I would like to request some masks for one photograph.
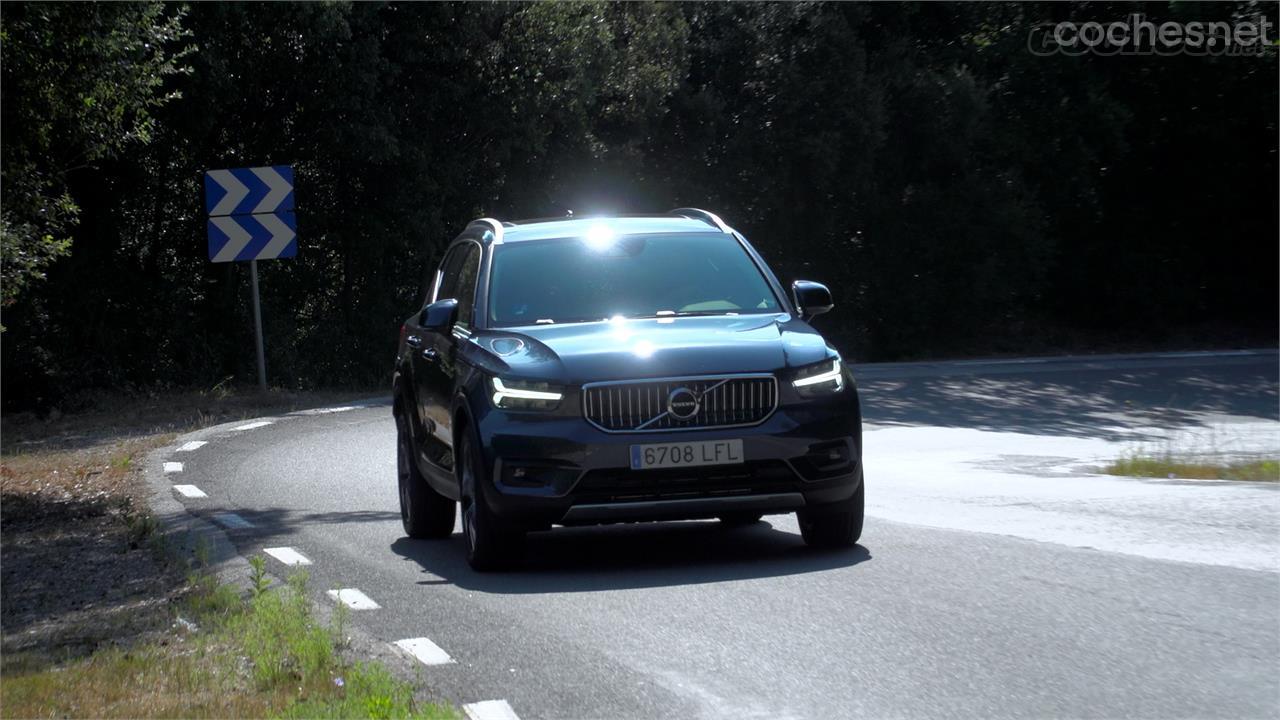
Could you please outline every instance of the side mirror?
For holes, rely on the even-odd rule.
[[[825,313],[831,310],[834,305],[830,291],[824,284],[803,280],[797,280],[792,283],[792,291],[795,303],[804,318],[808,318]]]
[[[458,303],[457,299],[442,299],[428,305],[421,312],[418,325],[425,331],[445,333],[449,332],[457,319]]]

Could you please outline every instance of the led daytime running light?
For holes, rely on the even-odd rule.
[[[495,405],[501,406],[501,400],[508,397],[517,399],[557,401],[562,399],[562,393],[518,389],[506,387],[499,378],[495,377],[491,380],[495,390],[493,401]]]
[[[832,360],[832,369],[823,373],[805,378],[793,380],[793,386],[798,388],[828,382],[835,380],[839,380],[841,375],[841,367],[839,359]]]

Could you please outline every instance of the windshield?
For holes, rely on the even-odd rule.
[[[758,268],[733,236],[719,233],[684,233],[680,234],[574,238],[516,243],[494,247],[489,294],[489,318],[493,327],[602,320],[616,316],[647,317],[666,315],[773,313],[779,311],[778,300]]]

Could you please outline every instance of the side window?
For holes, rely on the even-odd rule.
[[[454,299],[458,301],[457,325],[469,329],[473,322],[475,293],[479,267],[479,247],[474,243],[468,242],[457,246],[449,253],[444,262],[439,288],[435,295],[436,300]]]
[[[464,253],[465,246],[460,246],[449,252],[441,265],[441,276],[434,297],[437,300],[456,298],[457,294],[459,275],[459,265]]]
[[[479,247],[473,243],[468,243],[459,248],[460,265],[455,296],[458,300],[458,309],[457,324],[469,330],[473,323],[475,294],[479,268]]]

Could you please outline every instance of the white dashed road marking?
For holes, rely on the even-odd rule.
[[[272,424],[273,421],[259,421],[232,428],[232,431],[244,431],[263,427]]]
[[[358,589],[350,588],[332,590],[328,591],[328,595],[335,600],[355,610],[364,610],[377,609],[381,606]]]
[[[396,641],[394,645],[407,652],[426,665],[438,665],[451,663],[455,662],[447,653],[428,638],[421,637]]]
[[[489,700],[464,705],[463,709],[467,717],[471,720],[520,720],[506,700]]]
[[[312,565],[311,561],[300,553],[289,547],[277,547],[275,548],[264,548],[264,552],[285,564],[291,566]]]
[[[195,485],[174,485],[173,489],[185,497],[198,498],[207,497],[207,495]]]
[[[179,473],[183,471],[184,467],[183,463],[179,462],[164,462],[164,474]]]
[[[193,451],[207,444],[207,441],[190,441],[178,448],[178,452],[188,452]]]
[[[235,513],[215,513],[212,517],[217,522],[225,527],[232,529],[241,529],[254,527],[254,525],[249,521]]]

